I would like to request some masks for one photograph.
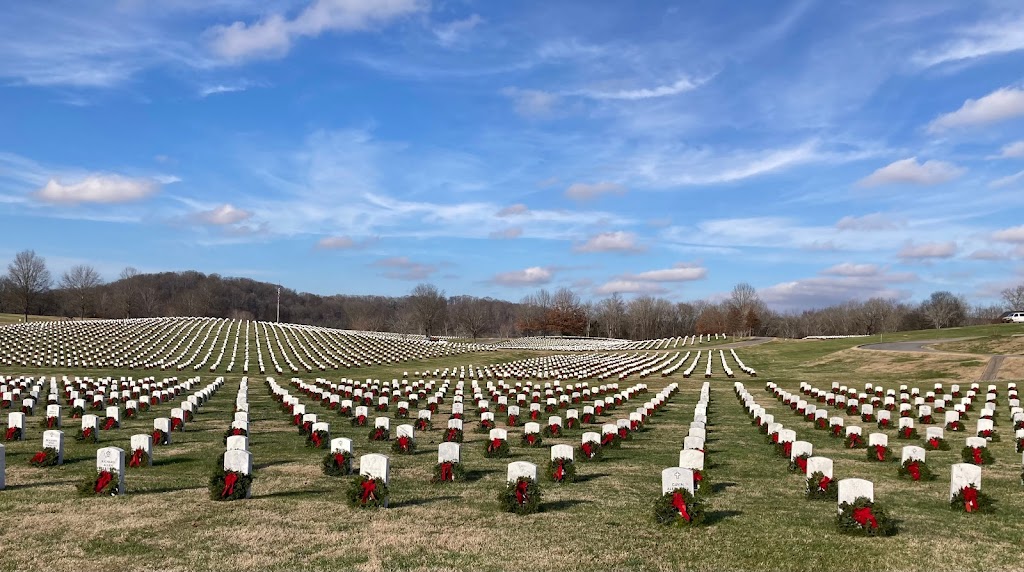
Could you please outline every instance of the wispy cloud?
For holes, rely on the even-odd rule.
[[[513,239],[521,237],[523,233],[523,229],[520,227],[511,227],[503,229],[492,231],[489,235],[490,238],[495,239]]]
[[[856,231],[867,231],[890,230],[897,229],[901,225],[881,213],[872,213],[867,215],[857,216],[849,215],[841,218],[836,224],[837,230]]]
[[[921,243],[917,244],[909,242],[901,248],[898,254],[899,258],[905,261],[920,261],[932,259],[945,259],[953,257],[957,252],[957,247],[956,243],[952,241],[940,242]]]
[[[565,193],[566,197],[576,200],[581,201],[591,200],[603,195],[621,195],[627,192],[626,187],[618,183],[610,182],[600,182],[596,183],[575,183],[568,187]]]
[[[941,115],[931,122],[928,127],[929,132],[937,133],[951,129],[974,127],[992,124],[1018,117],[1024,116],[1024,90],[1013,87],[1004,87],[978,99],[968,99],[958,110]]]
[[[490,280],[492,283],[503,286],[535,286],[548,283],[554,278],[554,271],[549,268],[536,266],[520,270],[501,272],[494,275]]]
[[[385,258],[374,262],[372,266],[385,269],[383,276],[397,280],[407,280],[411,281],[424,280],[429,278],[439,270],[438,265],[415,262],[404,256]]]
[[[194,219],[203,224],[218,226],[223,226],[234,225],[253,218],[253,213],[244,209],[240,209],[230,204],[225,203],[211,209],[199,211],[194,214]]]
[[[647,88],[608,90],[586,89],[567,93],[571,95],[576,95],[599,100],[625,100],[630,101],[651,99],[678,95],[696,89],[705,81],[684,77],[678,79],[670,84]]]
[[[968,27],[957,32],[955,39],[931,50],[917,51],[912,60],[920,66],[929,67],[947,63],[972,60],[1024,50],[1024,17],[989,21]]]
[[[555,107],[559,101],[559,97],[555,94],[546,91],[533,89],[523,89],[510,87],[502,89],[502,94],[511,99],[516,113],[523,117],[531,119],[544,119],[553,116],[555,112]]]
[[[157,181],[147,178],[133,178],[115,174],[98,173],[89,175],[71,183],[65,183],[56,179],[51,179],[33,194],[40,201],[51,203],[75,204],[86,203],[101,203],[106,204],[136,201],[150,197],[159,191],[162,186]]]
[[[1017,244],[1024,244],[1024,225],[1022,225],[999,230],[993,233],[992,236],[993,240]]]
[[[466,18],[436,25],[433,28],[433,32],[440,44],[444,46],[451,46],[455,44],[469,32],[484,22],[483,18],[477,14],[473,14]]]
[[[1024,141],[1019,141],[1010,143],[1002,147],[1001,151],[998,157],[1001,158],[1024,158]]]
[[[615,252],[624,253],[638,253],[646,251],[646,247],[638,243],[636,235],[633,233],[622,231],[616,231],[612,232],[606,232],[591,236],[584,242],[573,247],[574,252],[589,253]]]
[[[991,181],[990,186],[994,188],[998,188],[1009,187],[1024,182],[1024,170],[1023,170],[1013,174]]]
[[[915,156],[906,159],[898,160],[875,171],[870,175],[857,183],[861,187],[874,187],[886,185],[905,184],[927,186],[941,184],[952,180],[962,175],[966,170],[951,163],[934,160],[930,160],[920,163]]]

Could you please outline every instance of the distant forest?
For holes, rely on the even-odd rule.
[[[1003,305],[971,306],[964,297],[940,290],[918,304],[878,298],[785,314],[767,308],[750,284],[736,284],[729,297],[719,302],[700,300],[679,303],[652,296],[640,296],[627,300],[615,294],[599,301],[583,302],[576,292],[563,288],[551,292],[542,289],[516,302],[460,295],[449,296],[428,283],[415,286],[407,296],[339,295],[322,296],[280,287],[280,321],[347,329],[447,335],[471,338],[528,335],[575,335],[641,339],[708,333],[794,337],[817,335],[874,334],[897,331],[997,322],[1003,310],[1024,308],[1024,285],[1003,291]],[[276,321],[278,285],[252,280],[190,271],[143,274],[127,267],[115,281],[106,284],[92,266],[78,265],[56,278],[50,275],[43,258],[29,250],[19,253],[0,280],[0,312],[86,318],[125,318],[179,316],[199,316]]]

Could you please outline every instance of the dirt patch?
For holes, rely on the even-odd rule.
[[[989,354],[1024,354],[1024,337],[1014,336],[996,336],[979,339],[936,344],[931,347],[944,351]]]
[[[812,368],[824,368],[835,367],[848,368],[857,373],[868,375],[897,375],[910,380],[950,379],[963,380],[978,380],[985,369],[988,360],[964,360],[952,355],[919,353],[909,354],[859,349],[849,349],[833,353],[823,358],[803,364]]]

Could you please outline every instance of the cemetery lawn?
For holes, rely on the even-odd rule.
[[[705,526],[693,529],[660,527],[653,522],[652,504],[660,493],[660,470],[675,465],[704,377],[628,377],[619,387],[647,382],[652,395],[671,381],[681,388],[638,434],[595,464],[577,462],[579,482],[557,486],[541,477],[542,513],[520,517],[498,512],[497,492],[504,487],[506,463],[530,460],[545,473],[551,443],[578,444],[584,429],[567,430],[564,438],[544,440],[544,447],[528,450],[519,445],[520,428],[509,429],[512,454],[508,459],[483,458],[484,434],[476,432],[477,409],[467,402],[463,462],[469,480],[442,486],[428,483],[452,400],[447,399],[430,432],[417,434],[418,452],[412,456],[393,455],[389,443],[369,443],[366,428],[351,428],[347,420],[298,393],[308,411],[330,423],[332,435],[353,438],[356,455],[381,452],[392,457],[391,509],[361,512],[345,505],[348,478],[325,477],[319,468],[324,452],[310,449],[269,394],[265,376],[249,375],[250,441],[255,477],[251,499],[228,503],[209,501],[206,487],[232,416],[240,375],[225,375],[226,383],[170,446],[156,448],[153,468],[128,469],[124,498],[79,498],[74,484],[94,472],[96,448],[113,445],[127,448],[130,435],[150,431],[154,417],[167,416],[177,400],[161,404],[87,446],[74,440],[77,423],[64,406],[65,466],[46,469],[31,468],[27,461],[41,446],[40,410],[26,421],[26,441],[7,443],[7,489],[0,493],[0,570],[294,570],[765,570],[1020,570],[1024,490],[1021,486],[1021,454],[1015,452],[1006,398],[1006,379],[1024,381],[1024,363],[1007,360],[1002,366],[996,426],[1003,438],[989,446],[997,462],[983,471],[983,490],[996,501],[996,513],[967,515],[948,509],[949,466],[959,461],[965,433],[946,433],[951,451],[927,453],[937,481],[914,483],[897,479],[895,463],[867,463],[863,450],[843,450],[842,443],[816,430],[763,390],[767,379],[794,393],[802,380],[827,389],[833,380],[860,388],[868,382],[894,388],[902,383],[928,391],[936,383],[970,385],[990,357],[910,354],[852,349],[878,339],[857,338],[827,341],[777,341],[736,350],[745,363],[758,371],[758,377],[725,378],[717,366],[711,384],[706,471],[712,485]],[[875,540],[838,534],[835,503],[805,501],[803,476],[792,473],[753,425],[733,392],[733,381],[741,381],[763,407],[822,455],[834,458],[836,478],[859,477],[874,481],[876,501],[901,522],[897,536]],[[414,363],[305,375],[301,379],[393,379],[418,369],[495,363],[545,354],[525,351],[467,354]],[[1024,326],[999,325],[885,335],[885,342],[1024,333]],[[612,423],[647,399],[642,396],[599,418]],[[84,375],[82,370],[23,370],[3,374]],[[846,425],[863,425],[865,434],[879,430],[848,415]],[[889,429],[890,446],[898,454],[903,442]],[[107,372],[140,377],[145,372]],[[275,376],[283,386],[291,376]],[[203,374],[204,385],[216,376]]]

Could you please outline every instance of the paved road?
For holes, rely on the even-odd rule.
[[[953,352],[938,350],[929,346],[933,344],[962,341],[975,339],[973,336],[963,338],[953,338],[934,340],[865,344],[857,347],[860,349],[903,352],[937,353],[979,356],[979,354],[973,354],[962,352]],[[1005,355],[984,355],[990,359],[979,381],[991,381],[996,380]]]

